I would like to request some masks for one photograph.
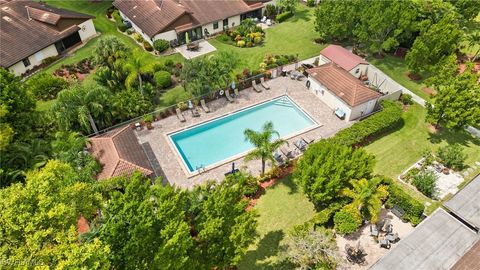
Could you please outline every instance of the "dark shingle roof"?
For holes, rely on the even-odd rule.
[[[101,172],[96,176],[100,180],[123,175],[129,175],[137,170],[146,176],[152,175],[153,173],[150,163],[146,155],[132,130],[128,125],[126,127],[114,130],[109,132],[89,139],[90,143],[90,151],[99,161],[103,167]]]
[[[189,25],[193,27],[216,21],[253,10],[261,8],[264,4],[256,3],[250,6],[242,0],[115,0],[113,4],[116,7],[123,13],[146,34],[150,37],[162,32],[171,25],[184,14],[190,14],[190,21],[187,23],[183,23],[183,25]]]
[[[78,26],[74,25],[68,27],[64,29],[60,29],[56,26],[59,20],[64,19],[84,19],[85,21],[94,17],[89,15],[52,7],[31,1],[15,1],[3,2],[0,7],[0,66],[8,67],[58,41],[79,30]]]
[[[335,64],[331,62],[308,70],[309,75],[326,87],[337,96],[349,105],[353,107],[366,102],[377,98],[381,96],[381,94],[367,87],[359,80],[346,71]]]

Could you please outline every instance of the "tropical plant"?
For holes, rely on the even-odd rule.
[[[358,208],[364,219],[368,219],[372,223],[376,223],[380,214],[381,208],[383,203],[386,199],[388,195],[387,186],[381,184],[382,180],[381,178],[374,178],[370,180],[365,179],[355,180],[350,181],[352,188],[347,188],[343,189],[342,194],[352,200],[350,204],[354,207]]]
[[[287,260],[300,267],[300,269],[335,269],[336,265],[341,259],[338,253],[338,248],[336,244],[335,238],[332,232],[322,227],[317,228],[319,229],[306,231],[307,232],[302,231],[298,233],[290,233],[286,240],[285,245],[281,247],[284,249],[285,256]]]
[[[153,42],[153,46],[158,52],[162,52],[169,48],[170,47],[170,43],[166,40],[162,39],[158,39]]]
[[[111,115],[107,107],[108,102],[111,94],[108,90],[100,86],[83,86],[76,84],[72,88],[61,91],[58,95],[58,98],[52,106],[51,110],[55,117],[60,128],[64,130],[73,130],[86,132],[87,134],[93,131],[96,135],[98,132],[98,123],[101,127],[105,127],[111,120]]]
[[[37,99],[44,100],[49,100],[54,99],[59,92],[68,86],[67,81],[62,78],[55,77],[49,74],[45,73],[41,73],[30,78],[26,81],[26,87]]]
[[[273,4],[267,4],[265,7],[265,16],[271,19],[274,19],[276,17],[277,13],[277,7]]]
[[[108,35],[100,38],[97,44],[93,53],[95,56],[95,60],[98,65],[103,66],[107,66],[114,69],[114,63],[119,59],[124,59],[131,53],[130,48],[125,45],[120,39],[114,36]]]
[[[278,0],[276,3],[278,6],[282,8],[282,10],[286,11],[290,13],[295,13],[299,1],[297,0]]]
[[[437,154],[442,164],[443,164],[449,168],[460,170],[464,167],[464,163],[467,157],[467,156],[463,151],[462,147],[458,144],[449,144],[445,146],[440,148],[439,149]]]
[[[341,234],[350,234],[356,231],[360,227],[362,223],[362,219],[360,211],[354,206],[350,204],[345,206],[339,211],[335,213],[334,218],[334,227],[336,231]]]
[[[272,122],[266,122],[262,127],[262,131],[255,131],[251,129],[246,129],[244,132],[245,140],[250,142],[255,148],[245,156],[245,160],[248,161],[255,159],[260,159],[262,166],[261,175],[265,174],[266,161],[271,161],[272,165],[275,166],[275,161],[273,153],[282,145],[287,143],[285,140],[281,139],[279,134],[274,128]],[[279,138],[273,140],[274,134]]]
[[[476,46],[478,46],[478,48],[475,53],[474,53],[470,59],[470,61],[475,61],[480,52],[480,32],[475,32],[465,36],[465,38],[467,42],[469,47],[473,49]]]
[[[157,87],[161,88],[159,89],[164,89],[170,87],[172,84],[171,74],[169,72],[165,71],[158,71],[154,73],[154,80],[156,83]]]
[[[426,196],[431,198],[435,193],[436,189],[436,181],[438,178],[435,173],[435,172],[429,170],[425,170],[418,173],[418,174],[413,177],[412,184],[422,193]]]

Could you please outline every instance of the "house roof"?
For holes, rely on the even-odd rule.
[[[468,223],[472,226],[480,230],[480,202],[479,198],[480,192],[480,175],[479,175],[474,179],[451,199],[444,203],[444,206]]]
[[[0,66],[9,67],[27,57],[81,29],[76,25],[68,25],[64,28],[58,27],[58,22],[63,19],[83,19],[85,21],[94,17],[89,15],[52,7],[39,3],[31,1],[26,1],[15,0],[6,2],[0,2],[0,39],[2,43],[0,51]]]
[[[451,268],[451,270],[469,270],[480,269],[480,241],[476,241],[478,242]]]
[[[310,76],[325,86],[338,97],[348,104],[349,106],[354,107],[365,102],[376,99],[381,96],[381,94],[367,87],[359,80],[346,71],[335,64],[331,62],[326,64],[306,70]]]
[[[416,229],[405,238],[394,244],[391,250],[371,267],[370,270],[385,270],[383,269],[395,270],[426,269],[445,270],[449,269],[463,257],[479,240],[479,236],[473,231],[442,209],[440,208],[420,224],[418,225]]]
[[[357,65],[362,64],[368,64],[368,62],[360,57],[354,54],[348,50],[341,46],[337,45],[329,45],[320,52],[320,54],[327,58],[341,67],[346,70],[349,71],[356,67]]]
[[[138,170],[145,176],[150,176],[153,172],[149,161],[131,128],[128,126],[114,130],[109,132],[89,139],[90,145],[90,151],[100,162],[103,168],[101,172],[96,176],[100,180],[123,175],[129,175]]]
[[[146,34],[150,37],[162,32],[169,27],[173,25],[177,28],[181,25],[174,25],[177,20],[183,15],[189,14],[189,23],[182,22],[183,25],[189,25],[190,28],[216,21],[263,7],[263,3],[254,3],[250,6],[245,2],[241,0],[116,0],[112,3],[117,8]],[[178,29],[186,30],[183,26]]]

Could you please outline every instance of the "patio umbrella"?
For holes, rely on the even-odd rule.
[[[232,81],[231,86],[231,88],[232,90],[236,88],[236,85],[234,81]]]
[[[232,162],[232,173],[236,172],[235,171],[235,162]]]
[[[190,42],[190,40],[188,32],[186,32],[185,35],[185,39],[187,44],[191,43]]]

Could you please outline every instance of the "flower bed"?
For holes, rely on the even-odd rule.
[[[254,47],[262,44],[264,40],[265,34],[261,27],[257,26],[255,22],[251,19],[247,19],[242,22],[239,26],[232,30],[227,30],[216,39],[222,42],[239,47]]]
[[[84,79],[86,75],[90,74],[94,69],[95,67],[91,58],[85,58],[78,62],[73,64],[64,64],[58,69],[53,72],[53,75],[69,80],[78,80],[80,81]]]

